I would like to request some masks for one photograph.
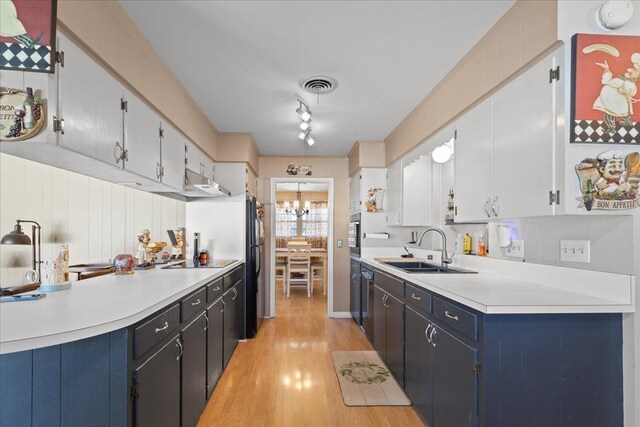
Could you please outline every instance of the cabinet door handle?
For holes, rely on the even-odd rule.
[[[224,313],[225,308],[226,304],[223,298],[221,301],[222,302],[222,306],[221,313]]]
[[[458,321],[459,319],[457,315],[451,315],[446,309],[445,311],[445,315],[446,317],[455,321]]]
[[[208,330],[209,326],[209,318],[205,312],[204,316],[206,323],[204,329],[205,331]]]
[[[492,203],[491,202],[491,207],[494,214],[497,218],[499,215],[500,208],[499,204],[499,200],[498,196],[495,196]]]
[[[411,297],[416,300],[419,301],[421,301],[421,297],[417,296],[413,293],[412,293]]]
[[[491,217],[491,213],[490,209],[491,205],[491,199],[490,197],[486,199],[485,206],[485,212],[487,216],[488,217],[490,218]]]
[[[159,328],[155,328],[155,333],[159,333],[167,330],[169,326],[168,322],[166,321],[165,321],[163,326]]]
[[[434,326],[432,330],[429,338],[430,338],[429,340],[434,348],[436,347],[436,344],[434,339],[437,333],[435,326]]]
[[[180,360],[183,354],[183,347],[182,343],[179,338],[176,340],[176,344],[178,345],[180,351],[178,357],[177,355],[176,360]]]
[[[221,289],[218,285],[217,287],[213,288],[213,291],[219,291]]]
[[[201,302],[201,301],[202,300],[198,299],[190,304],[193,306],[196,306],[202,303]]]
[[[232,301],[235,300],[238,294],[238,293],[237,289],[233,288],[232,290],[234,291],[234,296],[232,297]]]
[[[156,175],[158,180],[160,180],[161,174],[161,167],[159,162],[157,162],[156,169]]]
[[[430,324],[429,324],[425,330],[425,336],[429,344],[431,342],[429,334],[429,330],[434,326]]]

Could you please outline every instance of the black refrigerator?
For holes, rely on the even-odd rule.
[[[249,339],[255,337],[265,316],[266,310],[266,294],[264,272],[264,228],[262,214],[262,208],[255,198],[251,197],[246,202],[246,256],[245,271],[246,287],[245,292],[246,304],[245,337]]]

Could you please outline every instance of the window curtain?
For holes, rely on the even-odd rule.
[[[286,248],[289,237],[297,235],[297,222],[295,216],[286,213],[285,208],[285,201],[276,201],[276,248]]]
[[[310,201],[310,209],[309,214],[302,217],[302,236],[311,244],[312,248],[320,248],[327,249],[328,230],[329,214],[327,201]]]

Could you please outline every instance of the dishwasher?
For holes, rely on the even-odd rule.
[[[360,291],[361,299],[361,321],[360,323],[367,337],[372,344],[374,343],[374,281],[373,272],[363,267],[361,270],[361,287]]]

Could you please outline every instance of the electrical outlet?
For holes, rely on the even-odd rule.
[[[561,240],[560,245],[560,255],[561,261],[590,263],[590,240]]]
[[[506,247],[506,256],[510,257],[519,258],[524,258],[524,241],[522,240],[512,240],[510,245]]]
[[[343,241],[342,239],[338,239],[337,242],[337,248],[342,248],[343,246]]]

